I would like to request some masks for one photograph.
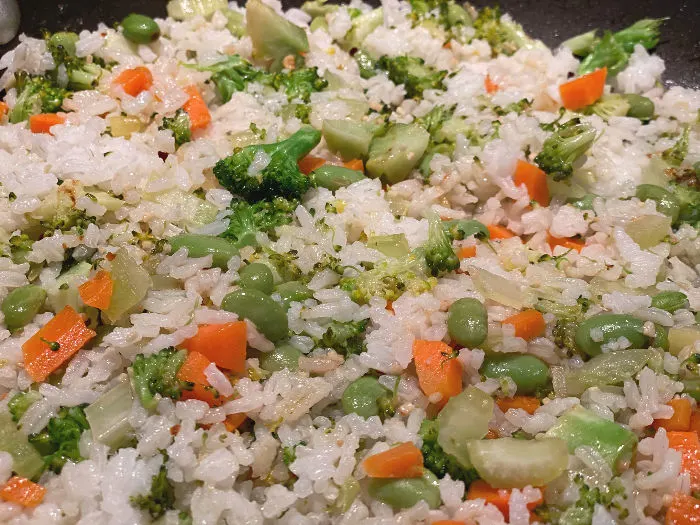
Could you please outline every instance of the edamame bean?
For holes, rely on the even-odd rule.
[[[275,290],[280,296],[282,302],[287,309],[292,302],[300,302],[313,297],[313,291],[299,281],[287,281],[289,282],[279,284]]]
[[[459,344],[468,348],[475,348],[485,341],[488,331],[488,318],[486,309],[480,301],[472,298],[463,298],[454,302],[449,309],[447,325],[450,337]]]
[[[388,399],[391,395],[391,391],[381,385],[375,377],[367,376],[363,376],[349,384],[343,393],[341,398],[341,402],[343,409],[346,414],[355,413],[365,418],[378,415],[380,414],[380,402],[384,399]]]
[[[593,210],[593,205],[596,195],[592,194],[587,194],[582,197],[578,198],[570,198],[566,200],[566,203],[580,210]]]
[[[577,328],[575,334],[575,344],[578,349],[591,357],[600,354],[602,345],[624,336],[631,343],[630,348],[647,348],[650,342],[648,337],[643,334],[644,321],[630,315],[605,313],[595,315],[583,321]]]
[[[312,172],[310,176],[311,180],[318,186],[334,191],[360,181],[366,179],[363,173],[359,171],[340,166],[325,164]]]
[[[683,386],[683,392],[689,395],[695,399],[695,400],[700,401],[700,378],[691,378],[682,380]]]
[[[241,318],[248,319],[254,323],[257,329],[273,342],[286,337],[288,333],[288,321],[285,309],[268,295],[256,289],[240,289],[227,294],[222,301],[221,308],[228,311],[236,313]]]
[[[26,285],[12,290],[4,299],[0,307],[4,316],[7,328],[12,331],[23,327],[30,322],[43,306],[47,295],[46,291],[38,285]]]
[[[479,239],[488,239],[490,235],[488,228],[481,222],[474,220],[451,220],[447,221],[443,221],[442,226],[446,233],[454,240],[463,240],[474,234]]]
[[[655,324],[655,335],[653,341],[651,341],[650,345],[656,348],[660,348],[666,351],[670,350],[669,349],[669,345],[668,330],[664,327],[658,324]]]
[[[158,24],[150,17],[145,15],[132,13],[125,17],[122,21],[123,34],[126,39],[137,44],[148,44],[153,42],[159,38],[161,33]]]
[[[76,44],[80,38],[75,32],[56,32],[51,35],[48,40],[49,47],[57,49],[62,48],[67,55],[74,56],[76,53]]]
[[[489,378],[500,378],[509,377],[517,384],[517,393],[527,395],[532,394],[546,385],[549,379],[549,368],[546,363],[534,356],[526,354],[504,354],[502,355],[494,355],[486,357],[482,366],[481,371],[483,375]]]
[[[411,507],[421,501],[425,501],[433,509],[438,507],[441,502],[438,479],[429,469],[424,469],[423,476],[416,478],[408,478],[388,479],[374,478],[369,480],[368,491],[369,495],[375,499],[399,509]]]
[[[644,96],[636,94],[626,94],[624,97],[628,103],[629,107],[626,116],[636,118],[643,121],[650,120],[654,115],[655,107],[653,101]]]
[[[242,288],[247,288],[260,290],[262,292],[268,294],[272,293],[274,286],[274,277],[271,270],[267,265],[260,263],[251,263],[243,267],[239,272],[240,279],[239,283]]]
[[[259,360],[261,369],[271,372],[280,371],[286,369],[293,371],[298,370],[299,359],[302,354],[299,350],[288,343],[283,343],[270,352],[263,353]]]
[[[688,305],[688,298],[684,293],[677,291],[663,291],[651,298],[651,306],[657,308],[667,311],[672,313]]]
[[[656,185],[650,184],[642,184],[637,187],[635,196],[643,202],[650,199],[656,201],[656,209],[661,213],[671,218],[674,223],[677,221],[680,211],[680,204],[677,197],[666,189]]]
[[[168,241],[171,247],[171,253],[174,253],[181,248],[186,248],[189,256],[193,258],[202,257],[209,255],[213,256],[212,265],[223,269],[227,269],[228,261],[234,256],[238,255],[238,250],[232,243],[225,239],[215,236],[199,234],[180,234],[169,239]]]

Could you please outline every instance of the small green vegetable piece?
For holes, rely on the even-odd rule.
[[[390,79],[397,85],[403,84],[406,91],[406,95],[411,98],[421,98],[425,89],[441,90],[445,89],[443,81],[447,74],[447,71],[438,71],[431,67],[425,65],[424,60],[420,58],[411,56],[403,56],[393,57],[383,56],[377,61],[376,66],[380,69],[386,71]]]
[[[26,392],[19,392],[12,397],[8,403],[8,408],[14,422],[18,422],[30,407],[36,402],[42,399],[42,396],[36,391],[30,390]]]
[[[101,313],[108,322],[114,323],[137,306],[143,299],[152,285],[150,276],[140,263],[130,256],[125,248],[121,248],[117,252],[111,266],[111,274],[114,284],[111,301],[108,309]]]
[[[615,40],[622,44],[627,52],[632,53],[636,45],[640,44],[648,50],[655,48],[658,45],[660,37],[660,27],[667,18],[660,18],[658,19],[643,19],[636,22],[630,26],[614,34]]]
[[[248,146],[217,162],[213,170],[220,184],[233,193],[251,202],[279,197],[290,199],[300,199],[311,186],[310,180],[299,171],[297,162],[311,151],[320,141],[321,133],[310,127],[303,127],[287,139],[277,143]],[[254,172],[249,172],[254,159],[259,164],[262,158],[269,158],[269,162]],[[252,0],[247,4],[259,3],[259,0]]]
[[[620,94],[609,94],[604,96],[599,100],[585,109],[585,113],[598,115],[606,121],[612,117],[618,117],[627,115],[631,106],[625,97]]]
[[[340,155],[342,159],[346,161],[354,159],[366,159],[368,154],[373,135],[371,128],[368,124],[349,120],[324,120],[322,127],[323,136],[330,150]]]
[[[130,374],[132,386],[142,405],[149,410],[154,410],[158,402],[157,394],[177,400],[180,396],[184,386],[176,377],[177,373],[187,357],[187,351],[168,347],[155,354],[148,356],[141,354],[137,355],[130,369]]]
[[[64,99],[68,95],[68,91],[53,84],[50,79],[43,77],[32,77],[23,71],[15,72],[15,87],[17,94],[17,98],[14,106],[8,116],[10,123],[18,123],[26,120],[32,115],[39,113],[54,113],[60,110]]]
[[[574,55],[579,56],[586,56],[591,53],[597,40],[596,30],[591,30],[591,31],[575,36],[563,42],[561,46],[569,48]]]
[[[282,343],[270,352],[262,353],[260,357],[260,367],[265,370],[271,372],[280,371],[286,369],[293,371],[297,371],[299,359],[302,354],[299,350],[288,343]]]
[[[238,250],[234,244],[227,240],[216,236],[199,234],[180,234],[174,237],[171,237],[168,241],[171,247],[171,252],[174,253],[184,247],[188,252],[189,257],[197,258],[212,255],[212,265],[221,268],[226,269],[229,260],[234,256],[238,255]]]
[[[367,319],[359,321],[344,322],[333,321],[329,324],[327,329],[321,338],[319,344],[333,349],[344,356],[357,355],[365,351],[365,347],[364,334],[367,327],[368,321]]]
[[[486,339],[488,331],[488,317],[486,309],[480,301],[472,298],[461,298],[454,302],[449,308],[447,325],[449,334],[452,339],[462,346],[468,348],[475,348],[482,344]]]
[[[134,438],[134,431],[129,421],[133,404],[133,395],[128,381],[123,381],[116,386],[104,393],[95,401],[85,409],[85,414],[95,441],[105,444],[114,450],[126,445]]]
[[[361,48],[363,43],[367,36],[383,23],[384,19],[383,9],[381,7],[363,13],[352,19],[352,26],[351,28],[340,43],[344,50],[348,50],[355,48]]]
[[[492,54],[494,57],[500,54],[511,55],[521,48],[529,49],[535,47],[542,46],[539,42],[533,39],[526,34],[521,25],[507,18],[502,17],[499,8],[486,7],[481,9],[474,23],[475,34],[474,37],[488,42],[492,50]]]
[[[695,186],[680,184],[673,184],[672,189],[680,204],[680,209],[678,219],[678,223],[687,223],[698,228],[700,224],[700,185]]]
[[[358,50],[353,56],[357,62],[361,78],[368,79],[372,77],[377,73],[376,69],[377,65],[375,60],[366,52],[362,50]]]
[[[432,276],[438,277],[455,270],[459,268],[460,263],[458,257],[454,251],[450,237],[446,234],[439,216],[436,212],[432,211],[426,216],[429,222],[428,235],[428,239],[421,249],[424,255],[427,266]]]
[[[213,12],[226,10],[228,6],[227,0],[170,0],[166,6],[167,12],[169,16],[177,20],[188,20],[200,15],[206,19],[215,13]]]
[[[375,138],[370,145],[369,156],[366,166],[366,174],[373,178],[381,178],[391,184],[403,181],[419,163],[421,158],[425,152],[430,140],[430,135],[422,126],[415,124],[394,124],[384,136]]]
[[[606,32],[603,37],[588,56],[582,60],[578,70],[579,75],[587,74],[601,68],[606,67],[610,77],[615,76],[627,66],[629,58],[629,53],[625,50],[624,46],[615,39],[612,33]]]
[[[542,150],[535,158],[535,163],[556,181],[565,180],[573,175],[573,165],[592,145],[596,137],[596,131],[591,125],[578,123],[574,120],[571,124],[563,126],[545,140]]]
[[[625,94],[624,96],[628,103],[629,107],[626,116],[638,119],[642,121],[647,121],[653,118],[655,110],[655,106],[652,100],[644,96],[636,94]]]
[[[352,184],[367,179],[362,172],[340,166],[325,164],[310,174],[310,178],[316,186],[325,188],[334,191]]]
[[[256,289],[238,289],[225,296],[221,305],[222,309],[238,314],[240,318],[246,318],[253,322],[258,330],[264,334],[268,339],[274,342],[282,339],[288,335],[288,322],[285,309],[268,295]]]
[[[244,37],[246,30],[245,21],[243,13],[236,11],[232,9],[228,9],[223,12],[228,21],[226,26],[230,33],[238,38]]]
[[[235,92],[243,91],[249,83],[261,80],[266,73],[256,68],[238,55],[231,55],[218,62],[208,66],[192,66],[199,71],[207,71],[212,73],[211,80],[214,84],[219,97],[224,104],[229,101]]]
[[[290,102],[294,100],[299,99],[307,103],[309,102],[311,93],[321,91],[328,86],[328,81],[318,75],[318,71],[316,67],[309,68],[296,68],[290,71],[278,73],[265,80],[277,90],[283,87]]]
[[[505,354],[502,356],[490,356],[485,359],[481,369],[484,376],[492,378],[499,378],[510,377],[517,384],[517,393],[527,395],[532,394],[545,387],[549,379],[549,367],[541,360],[534,356],[525,354]]]
[[[46,291],[41,287],[36,285],[26,285],[12,290],[2,301],[0,308],[4,316],[5,323],[10,332],[23,327],[30,322],[42,308],[46,299],[47,295]]]
[[[239,272],[239,283],[242,288],[252,289],[256,289],[264,293],[268,294],[272,293],[274,286],[274,277],[272,272],[267,265],[260,263],[251,263],[243,267]]]
[[[416,478],[383,479],[377,478],[370,479],[368,486],[368,494],[375,499],[399,509],[411,507],[421,501],[426,502],[430,508],[437,508],[441,503],[438,478],[429,470],[425,469],[422,477]]]
[[[690,132],[690,127],[685,125],[678,140],[673,146],[662,153],[662,158],[671,165],[677,167],[681,165],[688,153]]]
[[[179,146],[190,141],[191,139],[191,124],[189,116],[184,110],[178,109],[173,117],[164,117],[161,125],[158,129],[166,129],[172,131],[176,146]]]
[[[295,25],[269,7],[260,0],[249,0],[246,5],[246,12],[247,32],[252,41],[254,54],[261,58],[272,61],[272,71],[281,69],[283,59],[290,55],[295,56],[301,53],[309,51],[309,45],[306,33],[304,29]]]
[[[150,492],[144,495],[131,496],[130,501],[131,505],[144,511],[147,511],[154,520],[159,518],[164,515],[166,511],[174,509],[176,499],[174,489],[167,477],[167,469],[164,463],[159,469],[158,473],[152,477]],[[164,462],[167,460],[167,456],[164,455]]]
[[[688,297],[683,292],[675,291],[665,291],[659,293],[653,297],[652,296],[651,306],[657,308],[673,313],[677,310],[688,307]]]
[[[275,229],[279,226],[290,223],[293,219],[293,213],[298,205],[298,200],[288,200],[281,197],[277,197],[269,201],[262,201],[252,204],[242,200],[233,200],[230,205],[229,226],[220,236],[233,242],[236,247],[241,248],[245,246],[258,246],[257,233],[263,233],[274,237]]]
[[[275,290],[280,296],[280,298],[285,308],[288,308],[291,302],[300,302],[313,297],[313,291],[309,289],[306,285],[298,281],[287,281],[289,282],[279,284]]]
[[[63,33],[59,39],[53,41],[51,36],[47,41],[47,47],[49,52],[51,52],[54,62],[54,69],[47,73],[47,77],[51,78],[55,85],[59,83],[59,65],[65,67],[65,72],[68,79],[67,89],[72,90],[84,90],[94,88],[97,84],[102,73],[102,68],[95,62],[88,62],[87,57],[77,57],[75,54],[75,44],[79,37],[74,33]]]
[[[37,451],[28,441],[27,437],[18,430],[9,413],[5,412],[0,412],[0,450],[7,452],[11,455],[13,460],[12,469],[18,475],[30,479],[36,479],[41,474],[45,467],[44,461],[41,456]]]
[[[303,3],[301,7],[302,11],[303,11],[312,17],[321,17],[334,12],[338,9],[338,6],[334,4],[327,4],[327,0],[310,0]]]
[[[76,45],[79,40],[79,35],[74,32],[69,32],[66,31],[62,32],[57,32],[50,35],[47,41],[47,46],[53,53],[60,48],[69,56],[75,56],[76,52]]]
[[[651,340],[643,334],[644,321],[627,314],[618,314],[604,313],[592,316],[578,325],[575,334],[575,342],[577,349],[590,356],[600,355],[602,345],[615,340],[624,336],[631,344],[631,348],[647,348]],[[594,340],[591,330],[602,333],[602,340]]]
[[[367,247],[375,249],[379,251],[384,255],[388,257],[399,258],[407,256],[410,252],[410,248],[407,240],[404,234],[391,234],[387,235],[370,235],[367,240]]]
[[[124,18],[121,23],[123,30],[123,34],[126,39],[138,44],[148,44],[154,42],[159,38],[161,33],[158,24],[151,17],[140,14],[131,13]]]
[[[674,223],[678,220],[680,209],[680,203],[677,197],[671,192],[662,187],[651,184],[642,184],[637,187],[635,196],[642,201],[651,200],[655,201],[657,210],[671,218]]]
[[[421,449],[424,460],[424,467],[429,470],[439,478],[442,478],[449,473],[451,479],[464,481],[467,485],[479,477],[475,469],[462,466],[455,456],[445,452],[438,442],[439,430],[439,423],[435,420],[424,419],[418,432],[423,441]]]
[[[79,462],[85,459],[80,455],[79,444],[82,433],[90,428],[82,407],[74,407],[68,408],[64,407],[60,409],[57,415],[49,420],[46,428],[38,434],[34,434],[29,437],[29,441],[43,457],[45,465],[54,472],[59,474],[67,461]]]
[[[341,402],[343,409],[346,414],[355,413],[365,418],[380,415],[383,417],[393,415],[392,392],[380,384],[376,378],[371,376],[363,376],[349,384],[343,393],[341,398]]]
[[[448,220],[441,223],[444,230],[450,236],[452,240],[463,240],[473,235],[478,239],[486,239],[490,238],[490,234],[488,228],[480,222],[475,220]]]

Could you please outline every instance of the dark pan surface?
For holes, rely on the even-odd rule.
[[[473,0],[474,4],[478,6],[498,4],[524,25],[526,30],[549,45],[556,45],[567,38],[594,28],[619,29],[645,17],[670,17],[663,29],[663,38],[657,53],[664,58],[667,68],[664,77],[668,84],[678,84],[688,87],[700,88],[700,0]],[[110,24],[120,20],[129,12],[139,12],[155,16],[165,16],[165,0],[19,0],[22,16],[21,31],[31,35],[38,35],[42,27],[52,31],[68,29],[94,28],[100,20]],[[285,6],[299,6],[303,0],[287,0]],[[10,47],[4,46],[0,51],[4,52]]]

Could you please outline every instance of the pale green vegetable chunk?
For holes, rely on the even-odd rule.
[[[348,120],[323,120],[322,133],[328,147],[333,152],[340,155],[344,161],[355,159],[363,159],[367,158],[370,146],[373,136],[371,126],[367,123]]]
[[[246,5],[246,12],[247,32],[252,41],[254,54],[260,58],[272,60],[272,69],[281,69],[283,59],[290,55],[294,56],[309,50],[309,45],[306,33],[304,29],[295,25],[280,15],[260,0],[249,0]]]
[[[362,14],[353,19],[351,28],[342,40],[341,45],[344,49],[357,48],[361,47],[367,36],[383,23],[384,19],[383,9],[381,7]]]
[[[92,269],[92,265],[86,261],[82,261],[77,263],[59,276],[56,280],[55,286],[48,290],[48,303],[56,313],[68,305],[78,311],[82,310],[83,304],[79,296],[78,286],[86,280]]]
[[[28,442],[27,437],[18,430],[9,413],[4,412],[0,414],[0,450],[7,452],[12,456],[13,462],[12,469],[20,476],[30,479],[38,477],[44,468],[44,462],[42,458],[35,448]]]
[[[625,227],[625,232],[643,249],[647,249],[657,245],[665,239],[671,232],[672,219],[670,217],[661,215],[644,215],[630,221]]]
[[[85,414],[88,421],[94,440],[116,449],[127,444],[134,436],[134,432],[129,420],[134,400],[129,381],[123,381],[110,390],[104,393],[94,402],[85,409]]]
[[[377,250],[388,257],[400,258],[409,254],[410,248],[407,240],[404,234],[400,233],[401,234],[377,235],[370,235],[367,240],[367,246]]]
[[[391,184],[397,183],[405,180],[420,161],[427,148],[430,138],[429,133],[421,126],[413,124],[395,124],[384,136],[375,138],[370,145],[369,158],[366,164],[367,175],[373,178],[381,178]]]
[[[218,10],[226,10],[228,7],[228,2],[225,0],[170,0],[166,6],[166,9],[169,16],[177,20],[187,20],[197,16],[201,16],[206,18],[212,15]]]
[[[111,274],[114,284],[112,296],[109,308],[102,313],[108,321],[113,324],[135,307],[144,299],[152,284],[151,278],[147,271],[143,269],[141,264],[130,256],[123,247],[116,254],[111,267]]]

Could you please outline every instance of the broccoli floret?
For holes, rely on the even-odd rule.
[[[365,344],[364,339],[364,333],[367,327],[368,321],[365,320],[353,322],[342,322],[332,321],[321,338],[320,344],[333,349],[346,356],[359,354],[363,352]]]
[[[313,18],[326,15],[335,12],[339,6],[334,4],[327,4],[327,0],[311,0],[303,3],[301,7],[302,11],[303,11]]]
[[[625,116],[630,108],[630,104],[624,96],[619,94],[608,94],[610,95],[605,95],[595,103],[585,108],[585,113],[598,115],[606,121],[612,117]]]
[[[9,121],[12,123],[18,123],[26,120],[32,115],[39,113],[54,113],[60,110],[64,99],[68,94],[67,90],[56,86],[49,78],[41,76],[30,76],[26,72],[20,71],[15,74],[15,88],[17,92],[17,97],[16,102],[9,114]]]
[[[297,162],[314,148],[320,142],[321,132],[310,127],[303,127],[287,139],[277,143],[248,146],[217,162],[213,170],[216,177],[223,187],[249,201],[256,201],[278,197],[289,199],[300,199],[311,186],[310,179],[300,172]]]
[[[92,89],[97,85],[102,74],[102,69],[97,63],[88,61],[87,57],[77,57],[75,54],[75,43],[71,45],[67,39],[54,40],[52,36],[47,39],[47,48],[51,53],[54,61],[55,67],[50,74],[54,81],[58,81],[58,71],[60,66],[63,66],[68,79],[67,88],[75,91]],[[63,35],[70,35],[70,33],[58,33],[53,36]]]
[[[687,155],[689,147],[689,143],[690,127],[685,125],[678,140],[673,146],[662,153],[662,158],[671,165],[677,167],[681,165]]]
[[[189,115],[183,109],[178,109],[173,117],[164,117],[161,126],[158,128],[162,130],[164,129],[172,131],[175,140],[175,144],[179,146],[191,140],[191,132]]]
[[[403,56],[393,57],[383,56],[377,62],[377,67],[386,71],[390,79],[397,85],[403,84],[406,91],[407,96],[411,98],[421,97],[425,89],[433,89],[444,90],[445,88],[443,81],[447,74],[447,71],[437,71],[433,68],[424,64],[424,60],[420,58],[411,56]]]
[[[643,19],[638,21],[626,28],[615,33],[614,36],[615,40],[622,44],[627,52],[632,53],[636,45],[640,44],[648,50],[655,48],[658,45],[660,37],[660,28],[662,24],[668,18],[660,18],[658,19]]]
[[[456,107],[455,105],[451,106],[437,105],[432,110],[422,117],[418,118],[414,121],[424,127],[432,136],[441,128],[443,124],[451,118],[454,113]]]
[[[353,56],[357,63],[359,68],[360,76],[365,79],[368,79],[372,77],[376,74],[376,69],[377,65],[375,60],[366,52],[362,50],[357,50]]]
[[[552,331],[552,338],[556,345],[567,350],[573,354],[577,353],[577,347],[575,341],[575,335],[577,326],[576,322],[563,318],[557,320]]]
[[[673,192],[680,204],[680,210],[678,218],[678,223],[686,223],[696,227],[700,227],[700,190],[692,187],[681,184],[672,184]]]
[[[252,204],[242,200],[234,200],[230,205],[231,212],[227,229],[219,236],[232,240],[238,248],[245,246],[257,246],[256,234],[259,232],[268,234],[273,233],[276,227],[290,223],[293,219],[293,213],[298,205],[298,200],[289,200],[279,197],[269,201],[262,201]]]
[[[268,260],[271,263],[284,282],[304,280],[304,274],[295,262],[298,258],[296,252],[293,250],[288,253],[279,253],[268,249],[264,249]]]
[[[167,469],[165,464],[160,466],[158,473],[152,477],[150,492],[144,495],[131,496],[130,503],[135,507],[143,511],[147,511],[154,520],[159,518],[165,514],[168,510],[174,509],[175,499],[175,494],[174,489],[167,477]],[[167,455],[164,454],[164,463],[167,461]]]
[[[26,412],[30,406],[41,399],[42,397],[38,392],[30,390],[26,392],[19,392],[12,397],[8,403],[8,408],[14,422],[18,422]]]
[[[191,66],[200,71],[207,71],[212,73],[211,80],[214,84],[218,95],[222,102],[225,103],[229,101],[234,92],[244,91],[248,83],[258,81],[264,77],[266,73],[256,68],[238,55],[231,55],[224,59],[209,66]]]
[[[151,410],[155,408],[158,401],[156,394],[178,400],[182,391],[189,386],[177,379],[177,373],[188,355],[186,350],[177,350],[171,346],[150,356],[146,356],[142,354],[137,355],[130,370],[132,385],[141,403],[146,409]]]
[[[421,247],[428,268],[432,276],[438,277],[459,268],[459,259],[452,247],[451,240],[442,226],[440,217],[436,213],[431,211],[428,216],[429,225],[428,238],[427,242]]]
[[[461,480],[467,486],[480,477],[474,468],[468,469],[463,468],[455,457],[446,453],[438,443],[439,426],[436,420],[425,419],[422,423],[419,432],[419,434],[423,441],[421,449],[424,460],[424,466],[441,479],[448,473],[453,480]]]
[[[573,164],[578,159],[591,147],[596,137],[596,131],[591,125],[580,123],[574,118],[570,123],[562,126],[545,140],[542,150],[535,158],[535,163],[556,181],[565,180],[573,174]]]
[[[318,71],[315,66],[310,68],[300,68],[292,70],[288,72],[283,72],[273,75],[269,83],[276,89],[283,87],[287,96],[289,101],[296,99],[300,99],[307,103],[309,102],[311,93],[321,91],[328,86],[328,81],[318,75]]]
[[[530,48],[536,46],[538,43],[527,35],[520,24],[515,22],[507,16],[502,16],[499,8],[484,7],[479,13],[474,23],[475,34],[474,38],[481,39],[488,42],[492,50],[494,56],[501,54],[511,55],[521,48]]]
[[[66,232],[75,228],[79,231],[84,231],[91,224],[96,222],[96,217],[91,216],[84,210],[71,207],[60,206],[50,218],[40,221],[41,228],[44,230],[43,236],[52,235],[57,229],[62,232]]]
[[[29,436],[29,441],[43,457],[46,467],[58,475],[67,461],[79,462],[85,459],[80,455],[79,442],[83,431],[90,429],[82,406],[68,408],[61,408],[56,416],[50,419],[46,427],[42,432]]]
[[[411,17],[416,21],[420,21],[430,19],[435,19],[444,29],[449,31],[457,28],[460,26],[470,26],[472,23],[472,19],[468,12],[461,6],[452,0],[408,0],[412,10]]]

